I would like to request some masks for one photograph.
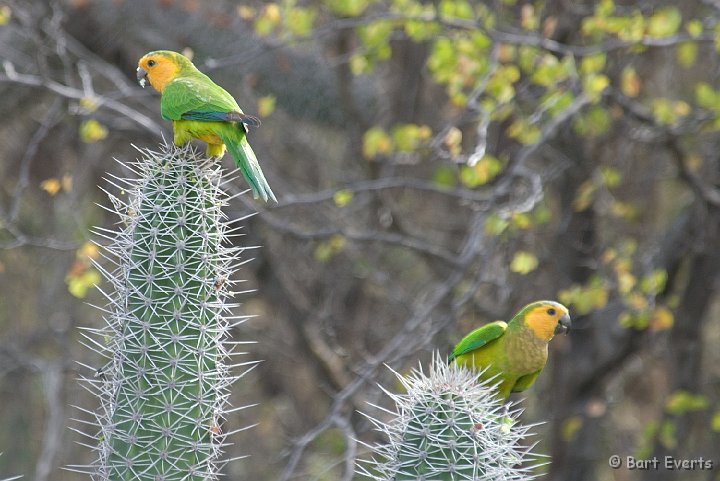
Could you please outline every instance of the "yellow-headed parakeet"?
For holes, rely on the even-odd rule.
[[[162,50],[148,53],[139,60],[137,71],[138,80],[143,88],[147,78],[153,88],[161,93],[161,114],[163,118],[173,121],[174,141],[175,145],[181,145],[194,138],[207,142],[207,155],[214,157],[222,157],[227,147],[251,189],[255,198],[261,197],[265,200],[276,199],[263,174],[255,154],[247,140],[248,126],[260,126],[260,121],[255,117],[244,114],[233,97],[225,90],[196,68],[188,58],[176,52]]]
[[[526,306],[508,322],[495,321],[476,329],[463,338],[455,347],[449,357],[450,361],[481,373],[480,379],[499,383],[497,396],[504,401],[511,392],[522,392],[533,384],[545,365],[548,357],[548,343],[555,335],[562,332],[567,333],[572,325],[568,309],[561,304],[551,301],[537,301]]]

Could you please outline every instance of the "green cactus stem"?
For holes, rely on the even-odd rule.
[[[112,284],[112,291],[106,294],[109,304],[104,310],[107,324],[102,330],[88,330],[88,344],[108,359],[96,377],[87,379],[85,384],[101,396],[101,409],[94,414],[100,432],[93,434],[98,461],[88,469],[94,479],[104,481],[199,481],[216,479],[227,433],[222,433],[222,424],[228,412],[229,386],[241,375],[233,374],[236,366],[249,366],[253,363],[228,364],[238,344],[230,341],[230,330],[245,319],[231,315],[232,278],[244,249],[230,246],[229,238],[238,233],[228,224],[221,209],[228,200],[221,187],[225,178],[216,160],[204,158],[191,147],[179,148],[168,144],[160,152],[142,151],[142,159],[127,167],[138,177],[111,181],[129,197],[125,202],[111,195],[114,211],[122,218],[119,232],[99,230],[98,234],[110,240],[105,250],[115,267],[107,270],[105,261],[96,266]]]
[[[482,480],[493,481],[528,480],[537,476],[534,472],[541,458],[520,442],[530,436],[529,426],[523,426],[516,420],[521,412],[496,400],[492,383],[479,383],[475,374],[453,364],[449,365],[440,355],[435,355],[428,376],[419,368],[407,376],[396,374],[406,392],[402,394],[394,394],[385,390],[395,404],[395,411],[383,411],[390,419],[368,417],[377,430],[387,438],[386,442],[369,446],[373,457],[358,464],[358,474],[380,481],[439,481]]]

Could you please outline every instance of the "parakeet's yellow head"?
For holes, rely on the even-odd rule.
[[[143,56],[138,63],[137,74],[137,78],[141,86],[145,86],[146,79],[150,82],[151,86],[161,93],[165,86],[176,77],[181,70],[188,67],[193,68],[192,64],[188,58],[179,53],[165,50],[151,52]]]
[[[540,339],[548,341],[552,339],[554,335],[563,332],[567,334],[571,326],[571,321],[568,309],[560,303],[545,300],[532,303],[524,307],[513,319],[521,321],[527,327]]]

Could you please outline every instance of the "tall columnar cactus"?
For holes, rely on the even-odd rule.
[[[114,288],[106,296],[110,302],[105,311],[106,326],[88,335],[97,350],[108,359],[95,377],[85,380],[101,396],[101,409],[94,414],[100,432],[94,435],[94,447],[100,453],[91,470],[94,479],[105,481],[138,480],[159,481],[215,479],[225,440],[220,426],[227,411],[228,388],[237,377],[227,364],[237,345],[229,340],[229,330],[244,319],[230,315],[231,278],[243,249],[228,246],[227,240],[232,231],[221,210],[228,198],[221,188],[223,174],[217,162],[202,157],[190,147],[165,146],[160,152],[142,151],[142,159],[127,167],[135,172],[136,179],[119,179],[115,185],[129,196],[126,202],[111,195],[112,202],[122,222],[120,231],[100,231],[110,242],[107,258],[116,264],[113,270],[97,265]]]
[[[370,446],[374,459],[359,464],[358,469],[361,474],[379,481],[391,481],[528,480],[537,476],[532,471],[538,464],[539,456],[532,453],[529,447],[521,445],[521,441],[529,436],[528,427],[517,423],[518,410],[511,410],[496,399],[492,385],[478,383],[476,375],[453,364],[449,365],[437,354],[433,360],[428,376],[419,368],[408,376],[396,375],[407,392],[397,395],[385,390],[395,403],[396,410],[390,412],[390,420],[368,417],[379,431],[387,438],[387,442]]]

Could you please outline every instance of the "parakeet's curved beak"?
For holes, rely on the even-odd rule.
[[[554,333],[557,334],[564,333],[567,335],[571,327],[572,322],[568,313],[559,318],[558,323],[555,329]]]
[[[144,88],[146,83],[147,75],[148,75],[147,71],[142,68],[143,67],[138,67],[136,73],[139,84]]]

